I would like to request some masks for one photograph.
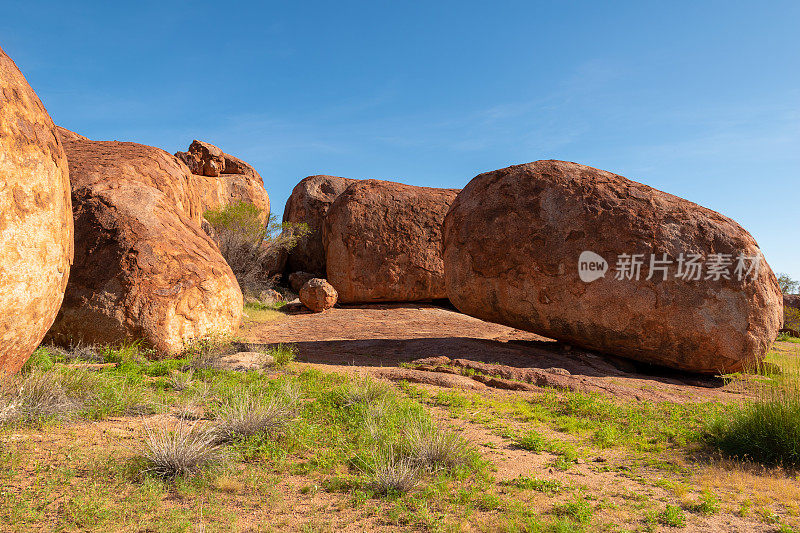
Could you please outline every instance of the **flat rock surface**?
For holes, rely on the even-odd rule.
[[[531,333],[483,321],[433,304],[372,304],[335,307],[323,314],[288,311],[282,319],[252,325],[243,335],[251,349],[282,343],[293,343],[298,351],[298,361],[325,366],[333,370],[366,371],[379,378],[452,387],[482,389],[488,387],[540,393],[546,387],[585,392],[596,392],[629,399],[687,402],[735,397],[739,393],[719,379],[657,368],[576,349]]]

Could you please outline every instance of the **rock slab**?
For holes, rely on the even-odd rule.
[[[0,48],[0,374],[17,372],[40,342],[55,318],[63,298],[73,256],[73,228],[67,160],[52,121],[43,105],[13,61]]]
[[[557,339],[580,347],[683,370],[706,373],[738,371],[762,358],[776,335],[781,321],[781,294],[776,280],[753,237],[733,220],[698,205],[606,171],[564,161],[539,161],[482,174],[473,179],[456,198],[443,223],[443,248],[447,294],[453,304],[466,314]],[[707,279],[708,270],[702,271],[700,279],[677,277],[680,254],[698,254],[707,267],[717,253],[733,261],[728,279]],[[608,262],[606,273],[589,282],[581,281],[578,258],[588,250]],[[639,279],[617,276],[627,269],[614,269],[622,254],[641,254],[645,261]],[[737,256],[760,257],[760,272],[739,278],[733,273]],[[649,281],[651,256],[671,262],[665,273],[655,268]]]
[[[341,303],[354,303],[418,301],[445,298],[444,269],[441,253],[441,228],[444,217],[459,190],[420,187],[379,180],[363,180],[351,184],[331,205],[324,220],[323,240],[326,257],[327,280],[337,289]]]

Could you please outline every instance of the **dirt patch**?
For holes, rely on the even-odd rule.
[[[245,345],[250,349],[281,343],[293,343],[298,351],[298,360],[315,364],[359,366],[381,378],[464,388],[489,387],[528,391],[549,387],[575,391],[604,393],[621,398],[652,401],[689,402],[733,398],[739,394],[718,378],[682,373],[577,349],[547,338],[512,328],[479,320],[449,309],[429,304],[378,304],[338,307],[322,313],[310,313],[291,307],[282,319],[253,325],[244,332]],[[413,368],[397,368],[401,365]]]

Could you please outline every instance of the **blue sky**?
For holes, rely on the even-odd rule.
[[[132,140],[174,151],[185,149],[193,138],[207,140],[253,164],[263,176],[276,213],[280,214],[292,187],[306,175],[324,173],[356,178],[389,179],[419,185],[460,188],[480,172],[540,159],[572,160],[618,173],[712,208],[738,221],[756,237],[773,269],[800,279],[800,247],[795,244],[800,213],[797,207],[800,171],[800,2],[471,2],[316,2],[53,2],[4,0],[0,28],[0,45],[17,62],[57,123],[95,139]]]

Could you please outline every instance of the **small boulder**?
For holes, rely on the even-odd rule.
[[[273,289],[267,289],[261,291],[259,295],[259,301],[264,304],[271,305],[284,301],[283,295],[277,291]]]
[[[313,312],[321,312],[331,308],[336,304],[338,296],[337,292],[332,285],[323,279],[317,278],[313,278],[305,283],[299,293],[300,302]]]

